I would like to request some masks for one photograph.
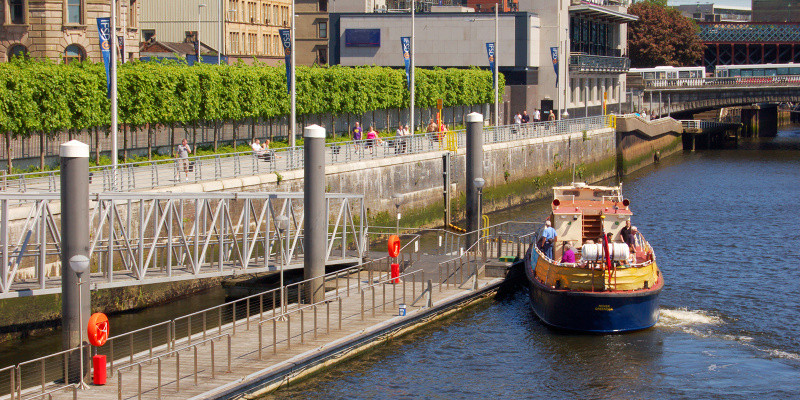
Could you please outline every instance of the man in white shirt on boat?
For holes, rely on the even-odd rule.
[[[542,237],[544,241],[542,245],[542,251],[550,260],[554,259],[554,252],[553,254],[554,245],[557,240],[557,231],[553,228],[550,219],[545,222],[545,227],[542,232]]]

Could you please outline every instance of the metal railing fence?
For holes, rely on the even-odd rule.
[[[184,159],[167,159],[119,164],[116,171],[109,165],[90,167],[90,187],[95,191],[127,191],[151,189],[157,187],[233,178],[302,169],[304,164],[302,147],[290,148],[269,149],[265,154],[255,155],[253,151],[189,157]],[[409,136],[326,143],[326,165],[377,159],[413,154],[450,150],[465,147],[466,130],[448,132],[420,133]],[[489,144],[531,138],[551,136],[609,127],[606,116],[601,116],[484,128],[484,143]],[[8,174],[3,177],[1,190],[9,192],[23,192],[32,191],[55,192],[60,190],[60,171],[50,171],[19,174]],[[447,142],[452,137],[452,143]]]
[[[746,77],[732,77],[722,78],[718,77],[696,78],[651,79],[644,80],[645,88],[655,88],[708,87],[741,87],[764,86],[782,86],[788,84],[800,84],[800,76],[796,75],[788,75],[784,76]]]

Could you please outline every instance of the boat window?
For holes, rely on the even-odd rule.
[[[598,198],[602,198],[604,196],[612,196],[614,193],[612,191],[604,190],[598,190],[594,192],[594,197]]]
[[[776,76],[777,74],[777,72],[775,68],[770,68],[765,70],[765,76]]]
[[[575,190],[566,190],[561,193],[565,196],[571,196],[578,197],[580,193],[579,191]]]
[[[691,77],[690,76],[690,71],[679,71],[678,76],[683,79]]]
[[[741,76],[744,77],[752,77],[753,75],[753,70],[746,69],[742,69],[741,72]]]
[[[793,68],[789,68],[791,76],[792,75],[800,75],[800,68],[796,67],[791,67]]]
[[[654,73],[652,72],[646,72],[642,75],[644,75],[644,79],[649,80],[655,79],[654,78]]]
[[[728,71],[729,75],[728,76],[732,77],[739,76],[740,74],[740,70],[738,69],[732,69]]]
[[[694,78],[700,78],[701,76],[701,71],[690,71],[691,77]]]
[[[777,68],[777,74],[780,75],[788,75],[789,73],[789,68],[784,67],[782,68]]]

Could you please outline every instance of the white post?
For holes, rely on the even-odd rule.
[[[218,5],[218,40],[219,38],[218,45],[218,60],[217,64],[220,65],[221,63],[222,50],[224,37],[223,8],[223,0],[219,0]]]
[[[292,0],[291,9],[291,17],[290,19],[291,23],[290,46],[291,50],[290,57],[291,66],[292,70],[290,83],[291,87],[290,132],[290,144],[292,152],[292,158],[294,154],[296,139],[296,65],[295,56],[296,52],[295,29],[296,22],[295,17],[295,1]]]
[[[494,59],[495,57],[493,76],[494,74],[494,97],[495,127],[500,126],[499,111],[499,75],[498,71],[499,67],[499,60],[498,55],[499,51],[499,3],[495,3],[495,45],[494,52],[495,50]]]
[[[409,123],[410,121],[411,134],[414,134],[416,130],[415,123],[415,51],[415,10],[416,0],[412,0],[411,7],[411,41],[410,74],[411,87],[410,94],[410,116]]]
[[[201,11],[202,7],[205,7],[205,4],[198,4],[198,25],[196,41],[197,43],[197,63],[201,62],[200,40],[201,20]]]
[[[110,90],[111,102],[111,128],[112,152],[111,156],[112,160],[112,191],[117,189],[118,148],[117,131],[118,133],[117,110],[117,56],[118,48],[116,26],[116,0],[111,0],[111,7],[110,23],[111,57],[110,67],[111,79],[111,86]]]

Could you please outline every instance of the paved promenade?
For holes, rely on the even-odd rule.
[[[206,329],[176,341],[173,349],[162,346],[142,360],[119,367],[128,357],[119,358],[107,384],[82,391],[50,384],[43,389],[57,399],[85,398],[90,399],[108,399],[211,398],[240,391],[248,383],[276,387],[314,367],[322,356],[332,355],[337,359],[362,346],[367,346],[371,339],[407,326],[421,319],[497,286],[502,279],[478,277],[476,284],[473,272],[478,261],[467,259],[457,267],[440,271],[439,262],[444,256],[425,258],[401,275],[401,283],[392,284],[385,274],[361,271],[354,277],[341,277],[327,281],[325,301],[314,304],[289,304],[283,318],[278,310],[268,310],[239,319],[234,323]],[[21,398],[32,399],[42,394],[41,388],[30,388]],[[407,315],[399,317],[400,304],[406,304]]]

